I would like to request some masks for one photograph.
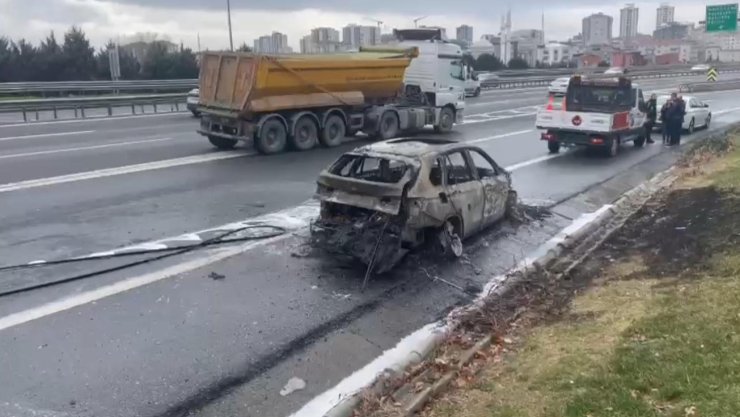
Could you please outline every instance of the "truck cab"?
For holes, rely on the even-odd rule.
[[[453,110],[455,117],[455,122],[461,122],[464,108],[466,79],[467,73],[463,60],[463,52],[461,46],[448,42],[444,37],[443,30],[439,28],[417,28],[413,29],[394,29],[394,35],[398,42],[398,46],[404,48],[418,48],[419,56],[412,60],[404,75],[404,94],[409,99],[421,100],[418,104],[423,104],[436,107],[440,110],[446,108]]]
[[[580,146],[603,149],[610,156],[616,155],[622,143],[631,141],[638,147],[642,147],[646,140],[644,124],[646,119],[644,96],[641,88],[624,77],[591,79],[587,80],[575,75],[570,80],[565,96],[559,106],[553,106],[554,97],[550,95],[550,102],[537,113],[536,128],[544,130],[540,138],[548,143],[548,148],[552,154],[559,152],[561,146]]]

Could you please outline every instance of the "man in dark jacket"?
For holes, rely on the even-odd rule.
[[[673,102],[669,99],[663,105],[660,111],[662,124],[662,137],[664,145],[668,145],[670,136],[670,130],[669,130],[671,126],[668,117],[668,112]]]
[[[681,102],[675,92],[671,96],[670,104],[666,111],[666,116],[664,121],[668,127],[669,139],[669,146],[679,145],[680,141],[680,137],[683,121],[683,113],[684,109],[681,104]]]
[[[650,98],[646,104],[646,115],[645,132],[647,143],[654,143],[651,137],[651,134],[655,125],[657,116],[657,98],[655,94],[652,94]]]

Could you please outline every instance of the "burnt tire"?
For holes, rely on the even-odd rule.
[[[551,154],[556,154],[560,152],[560,150],[561,146],[559,142],[553,141],[549,141],[548,144],[548,149]]]
[[[335,147],[341,144],[346,134],[346,125],[342,117],[336,115],[332,115],[327,118],[323,128],[320,134],[319,140],[321,144],[326,147]]]
[[[209,142],[215,147],[219,149],[229,150],[234,148],[237,144],[239,140],[226,138],[215,136],[208,136]]]
[[[285,150],[287,143],[287,130],[284,124],[279,120],[274,118],[265,122],[262,126],[255,140],[255,146],[259,152],[266,155],[275,154],[282,152]]]
[[[455,119],[455,114],[453,110],[449,107],[445,107],[441,109],[439,123],[434,126],[434,131],[438,133],[446,133],[451,131],[453,127]]]
[[[290,144],[293,149],[300,151],[310,150],[316,146],[319,140],[319,136],[318,127],[315,121],[312,117],[306,115],[297,120],[294,126],[293,133],[290,138]]]
[[[510,218],[516,218],[520,217],[519,210],[518,199],[518,195],[516,191],[510,190],[508,193],[506,203],[506,216]]]
[[[385,111],[381,116],[378,127],[378,137],[382,140],[386,140],[391,139],[397,137],[400,129],[400,122],[398,117],[396,113],[391,111]]]

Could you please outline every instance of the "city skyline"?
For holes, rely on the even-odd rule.
[[[109,40],[140,32],[152,32],[167,35],[173,42],[197,49],[199,36],[202,49],[222,49],[228,47],[228,32],[226,28],[225,10],[217,10],[210,6],[207,10],[185,9],[181,10],[168,7],[143,6],[135,1],[121,0],[91,0],[83,2],[72,2],[68,0],[49,0],[43,9],[28,7],[20,0],[0,0],[0,7],[10,12],[0,15],[1,36],[38,42],[52,30],[59,35],[75,23],[85,31],[95,46],[101,47]],[[300,49],[300,40],[315,27],[332,27],[340,30],[349,23],[371,26],[382,20],[382,34],[388,34],[392,28],[413,27],[413,20],[418,14],[386,13],[375,14],[344,11],[337,5],[335,10],[312,9],[275,11],[245,9],[241,0],[232,0],[232,19],[234,23],[234,45],[238,46],[244,42],[251,46],[255,39],[276,31],[287,35],[289,46],[296,51]],[[568,6],[555,3],[536,2],[538,7],[512,6],[512,30],[539,28],[541,13],[545,13],[546,41],[563,41],[581,32],[582,19],[597,11],[613,17],[615,26],[619,19],[619,10],[624,7],[624,2],[605,7],[590,0],[568,2]],[[459,25],[468,25],[475,28],[474,41],[479,39],[481,34],[500,32],[500,17],[506,11],[501,2],[495,2],[485,14],[461,8],[446,14],[431,14],[423,21],[426,25],[444,27],[453,39]],[[635,6],[641,10],[637,32],[649,34],[655,29],[658,9],[663,1],[635,2]],[[703,18],[705,5],[686,1],[671,1],[671,5],[675,7],[675,20],[695,22]],[[160,0],[147,3],[160,4]],[[436,10],[442,7],[435,2]]]

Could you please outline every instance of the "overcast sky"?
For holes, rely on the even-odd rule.
[[[592,13],[600,11],[614,16],[614,35],[619,35],[619,9],[624,3],[609,6],[602,0],[523,0],[519,1],[493,0],[428,0],[424,1],[366,0],[231,0],[234,41],[236,45],[246,41],[251,47],[253,39],[274,30],[288,34],[289,44],[298,50],[299,39],[314,27],[331,26],[339,29],[349,23],[373,25],[372,19],[384,21],[384,33],[399,27],[412,27],[414,18],[428,15],[420,24],[446,27],[450,36],[454,37],[454,28],[462,24],[473,25],[476,40],[484,33],[498,33],[500,26],[500,19],[508,4],[511,4],[513,29],[539,28],[541,24],[541,13],[545,13],[545,30],[547,40],[565,40],[579,32],[582,18]],[[167,35],[173,42],[181,42],[196,49],[198,33],[202,48],[218,49],[228,47],[228,34],[226,20],[226,0],[0,0],[0,35],[16,39],[25,38],[36,43],[52,30],[59,36],[72,24],[82,27],[97,47],[109,40],[139,32],[153,32]],[[677,20],[693,22],[703,20],[705,4],[723,4],[729,0],[702,2],[687,0],[673,0]],[[661,2],[634,2],[640,8],[639,27],[641,33],[651,33],[654,28],[656,9]]]

